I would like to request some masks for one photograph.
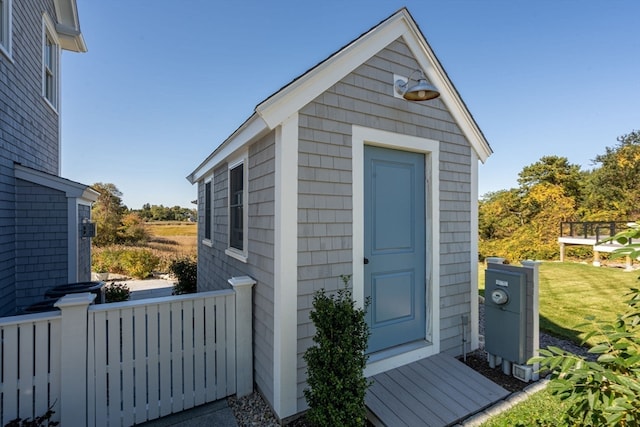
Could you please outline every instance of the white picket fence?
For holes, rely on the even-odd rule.
[[[15,418],[32,418],[44,414],[50,406],[55,412],[53,419],[61,422],[61,426],[129,426],[181,411],[235,394],[242,396],[252,392],[253,384],[251,324],[251,287],[255,282],[247,277],[229,279],[234,288],[229,290],[89,306],[94,294],[67,295],[58,301],[59,312],[40,313],[0,319],[0,427]]]

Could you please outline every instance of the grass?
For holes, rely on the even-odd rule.
[[[547,388],[532,395],[526,400],[516,405],[509,410],[493,417],[489,420],[481,425],[481,427],[497,427],[532,426],[540,425],[551,426],[560,425],[560,420],[562,415],[566,409],[566,402],[560,402],[556,397],[552,395]]]
[[[161,269],[166,270],[172,259],[183,257],[190,257],[195,258],[197,251],[197,223],[190,222],[165,221],[167,222],[150,222],[145,224],[145,227],[150,236],[149,241],[144,246],[149,248],[157,255],[161,258]]]
[[[616,314],[624,312],[626,308],[624,295],[633,287],[638,287],[638,273],[625,271],[618,268],[595,267],[587,264],[575,263],[543,262],[540,266],[539,294],[540,300],[540,329],[556,336],[569,339],[579,344],[588,330],[584,327],[577,328],[576,325],[584,322],[585,317],[593,316],[600,320],[615,320]],[[479,272],[480,293],[484,294],[484,265],[480,265]]]

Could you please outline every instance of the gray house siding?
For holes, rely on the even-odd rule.
[[[13,314],[15,307],[16,287],[16,240],[15,181],[13,169],[14,162],[53,174],[57,174],[59,170],[59,157],[58,136],[59,132],[58,113],[53,111],[42,97],[42,11],[47,10],[50,16],[55,19],[55,10],[52,1],[30,0],[12,1],[12,61],[0,53],[0,243],[0,316]]]
[[[273,332],[274,230],[275,136],[273,132],[249,147],[248,156],[248,180],[246,194],[248,198],[248,251],[247,264],[225,254],[228,244],[228,167],[226,163],[217,166],[213,172],[213,221],[211,245],[203,243],[204,237],[204,181],[198,182],[198,214],[199,218],[198,237],[198,290],[203,291],[228,288],[227,280],[234,276],[248,275],[257,281],[253,291],[254,311],[254,322],[253,326],[255,382],[260,390],[267,396],[273,396]]]
[[[53,286],[67,283],[68,271],[67,254],[68,250],[67,231],[68,224],[67,211],[67,201],[65,193],[18,179],[17,204],[17,231],[18,243],[16,251],[16,304],[19,309],[35,302],[43,297],[46,290]]]
[[[29,203],[23,199],[33,190],[23,182],[18,183],[14,172],[16,163],[57,177],[60,171],[59,114],[42,96],[43,15],[45,11],[55,24],[57,19],[53,0],[20,0],[12,2],[11,20],[12,24],[12,45],[10,59],[0,52],[0,316],[13,315],[16,308],[32,301],[46,283],[68,281],[67,252],[63,252],[62,240],[67,247],[67,200],[59,207],[64,211],[64,222],[52,222],[60,213],[57,205],[51,218],[45,219],[52,228],[45,231],[39,224],[36,231],[29,229],[24,212],[29,211],[32,219],[38,206],[24,208]],[[90,243],[79,244],[79,278],[90,277]],[[48,197],[57,190],[43,189],[38,197]],[[58,81],[57,92],[58,100],[60,96],[59,66],[56,77]],[[44,232],[47,236],[56,236],[50,240],[36,237]],[[35,240],[39,240],[38,248],[33,247]],[[64,277],[59,275],[59,271],[64,271]],[[44,206],[46,202],[36,201]],[[65,232],[64,238],[58,235]]]
[[[340,286],[340,274],[351,274],[352,222],[351,130],[353,124],[440,141],[440,163],[439,167],[440,189],[440,277],[435,279],[440,292],[441,351],[454,354],[461,353],[461,315],[470,313],[469,294],[471,266],[469,256],[471,241],[470,207],[471,185],[471,147],[441,101],[426,103],[410,103],[393,97],[389,83],[392,79],[392,72],[408,75],[418,66],[406,44],[400,39],[391,44],[302,109],[299,116],[299,202],[298,305],[298,410],[306,409],[303,391],[306,385],[306,367],[301,357],[307,347],[312,344],[313,326],[309,319],[314,291],[322,288],[333,290]]]

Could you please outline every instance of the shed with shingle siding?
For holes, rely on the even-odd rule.
[[[305,410],[306,367],[302,355],[313,342],[314,327],[309,317],[315,292],[322,289],[332,291],[342,286],[341,275],[350,275],[354,298],[362,306],[365,292],[364,255],[365,182],[363,152],[376,146],[401,152],[417,153],[424,158],[426,195],[424,225],[426,229],[425,332],[419,341],[412,340],[372,353],[366,373],[370,375],[441,352],[456,355],[462,353],[464,333],[472,338],[465,343],[467,351],[477,348],[477,301],[471,297],[477,292],[477,166],[491,154],[490,147],[407,10],[403,8],[257,106],[253,115],[187,177],[198,186],[198,290],[203,291],[227,287],[228,278],[247,274],[257,281],[254,291],[254,376],[256,385],[281,419]],[[240,163],[248,169],[244,190],[246,245],[239,250],[230,246],[229,172]],[[424,102],[410,102],[393,94],[395,75],[407,76],[417,69],[423,70],[428,80],[441,91],[440,99]],[[208,221],[212,230],[210,239],[204,236]],[[209,182],[210,200],[204,192]]]

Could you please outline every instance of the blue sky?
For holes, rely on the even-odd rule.
[[[405,5],[409,9],[495,152],[480,168],[479,194],[517,186],[517,173],[547,154],[563,156],[586,169],[591,167],[591,159],[616,143],[616,137],[640,128],[640,34],[637,29],[640,2],[633,0],[588,1],[552,0],[521,1],[505,0],[325,0],[321,1],[117,0],[105,1],[77,0],[81,27],[90,52],[83,54],[64,52],[62,64],[62,176],[84,183],[112,182],[121,190],[126,206],[139,209],[144,203],[191,207],[197,190],[184,178],[249,116],[256,105],[286,84]]]

